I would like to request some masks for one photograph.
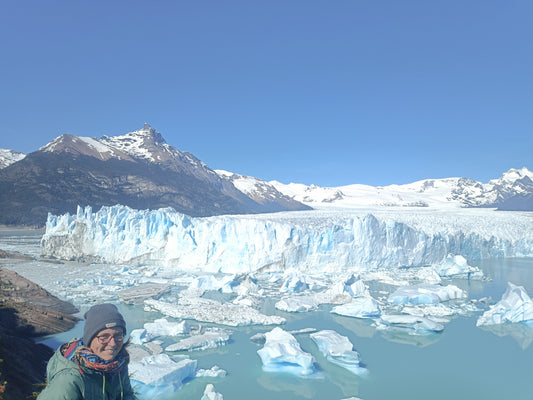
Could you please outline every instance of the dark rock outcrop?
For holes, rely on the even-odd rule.
[[[26,399],[34,392],[40,391],[39,385],[45,381],[46,369],[46,363],[53,353],[52,349],[42,344],[34,343],[37,336],[53,334],[69,330],[80,320],[73,316],[78,310],[69,303],[59,300],[39,286],[8,269],[0,268],[0,357],[3,361],[0,364],[1,379],[7,381],[5,399]]]

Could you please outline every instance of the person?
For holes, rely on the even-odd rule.
[[[91,400],[95,399],[110,400],[135,400],[128,373],[129,356],[124,346],[124,337],[126,333],[126,322],[115,305],[106,303],[91,307],[84,315],[85,325],[82,339],[76,338],[61,346],[50,359],[47,368],[47,385],[37,398],[39,400],[75,400],[82,399]]]

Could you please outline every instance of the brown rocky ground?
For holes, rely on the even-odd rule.
[[[6,390],[3,397],[7,400],[24,399],[31,398],[32,393],[41,389],[37,386],[45,381],[46,363],[53,353],[52,349],[44,345],[35,343],[35,338],[39,336],[53,334],[69,330],[80,320],[72,315],[78,311],[74,306],[53,296],[41,287],[12,271],[5,268],[0,268],[0,361],[0,382],[7,381]]]

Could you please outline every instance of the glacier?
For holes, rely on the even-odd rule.
[[[533,256],[533,218],[528,213],[512,213],[503,215],[492,210],[472,210],[450,214],[433,210],[409,212],[392,211],[367,213],[363,211],[326,212],[322,211],[194,218],[170,209],[148,210],[135,210],[119,204],[93,212],[91,207],[78,208],[76,215],[49,215],[41,244],[43,257],[67,260],[160,265],[186,271],[198,270],[211,273],[248,273],[267,270],[282,270],[293,268],[303,271],[334,272],[372,267],[421,266],[443,264],[449,255],[459,255],[468,260],[499,257],[514,257]]]
[[[94,212],[90,207],[81,208],[73,215],[49,216],[41,244],[42,258],[92,263],[87,278],[78,274],[72,282],[61,276],[65,296],[79,303],[84,301],[83,293],[92,293],[89,297],[143,305],[146,312],[154,312],[158,319],[131,333],[132,342],[150,356],[224,346],[231,343],[230,331],[219,329],[200,329],[189,324],[188,320],[234,328],[255,325],[283,325],[287,320],[273,311],[298,313],[314,311],[323,308],[339,316],[341,324],[351,324],[350,319],[361,321],[365,329],[378,331],[389,340],[406,340],[404,334],[415,343],[430,342],[454,316],[480,311],[461,288],[450,284],[452,280],[483,280],[483,273],[470,265],[471,261],[489,258],[533,256],[533,216],[526,213],[499,213],[489,209],[444,211],[399,209],[321,210],[261,215],[224,216],[193,218],[170,209],[140,211],[117,205]],[[265,346],[258,352],[265,371],[286,372],[300,376],[316,377],[322,372],[316,370],[314,356],[303,351],[292,334],[278,327],[265,334]],[[154,376],[147,382],[137,382],[144,395],[159,395],[160,390],[176,391],[186,381],[202,374],[173,354],[164,359],[145,359],[143,369],[154,369]],[[336,346],[335,334],[316,342],[323,352]],[[345,368],[360,372],[355,355],[349,352]],[[160,365],[168,365],[169,376],[156,374]],[[169,322],[164,318],[175,318],[178,322]],[[264,307],[271,300],[272,308]]]

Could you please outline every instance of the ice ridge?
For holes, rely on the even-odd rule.
[[[286,217],[297,213],[285,213],[285,218],[270,215],[248,216],[221,216],[205,218],[193,218],[170,209],[148,210],[134,210],[125,206],[117,205],[93,212],[91,207],[79,208],[76,215],[65,214],[60,216],[49,215],[42,241],[42,256],[51,258],[119,263],[159,265],[191,271],[200,270],[207,272],[242,273],[293,268],[303,271],[334,272],[362,268],[366,266],[381,267],[417,266],[442,264],[450,254],[459,254],[470,260],[497,257],[533,256],[533,220],[527,219],[516,225],[508,224],[499,229],[497,221],[487,218],[464,218],[464,222],[456,216],[443,216],[440,222],[433,217],[427,225],[421,220],[414,223],[402,222],[393,216],[357,215],[345,215],[332,219],[328,216],[322,218],[319,213],[303,214],[302,218]]]

